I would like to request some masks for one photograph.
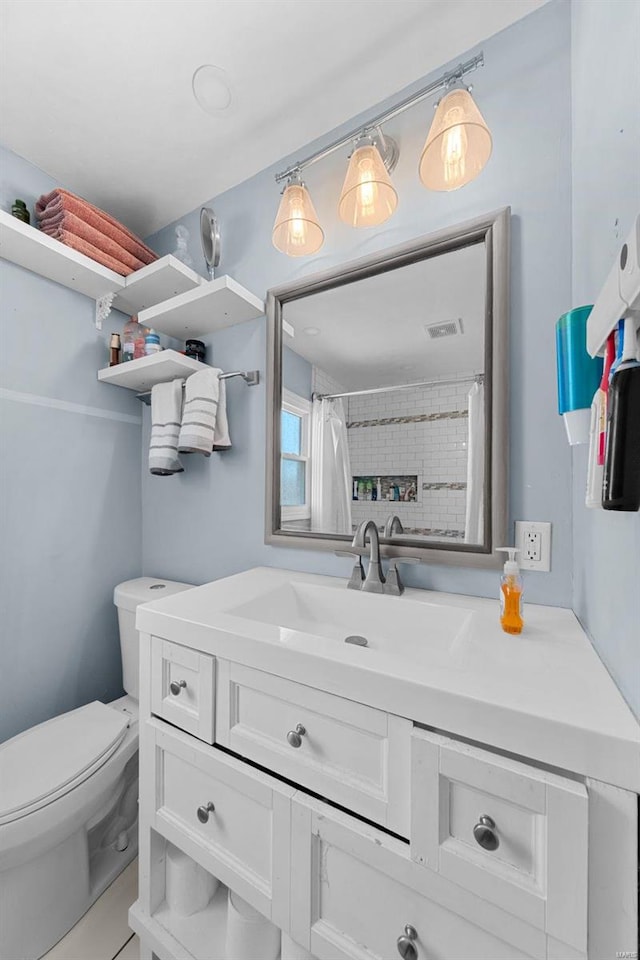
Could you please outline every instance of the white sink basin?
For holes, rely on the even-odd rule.
[[[242,604],[224,609],[227,615],[278,627],[283,631],[293,631],[340,642],[351,636],[364,637],[369,647],[382,651],[403,648],[436,639],[445,645],[454,641],[472,615],[470,611],[450,606],[413,601],[407,597],[399,598],[344,589],[340,592],[334,588],[310,583],[290,581],[267,591]]]
[[[516,638],[500,630],[498,601],[410,589],[401,597],[364,593],[347,589],[347,580],[265,567],[253,569],[138,607],[136,624],[139,631],[219,658],[221,671],[225,660],[306,685],[432,727],[640,792],[640,731],[636,721],[610,679],[571,610],[526,604],[524,632]],[[366,637],[366,647],[344,642],[347,636]]]

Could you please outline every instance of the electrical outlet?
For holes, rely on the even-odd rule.
[[[550,572],[551,538],[551,522],[515,521],[515,545],[519,551],[517,559],[521,569],[534,570],[541,572]]]

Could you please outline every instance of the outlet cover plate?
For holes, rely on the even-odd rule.
[[[550,572],[551,546],[551,522],[515,521],[515,545],[520,552],[517,557],[520,568],[524,570],[534,570],[540,572]],[[539,559],[533,556],[534,553]]]

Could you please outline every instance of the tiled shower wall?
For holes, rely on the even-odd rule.
[[[333,378],[320,367],[314,365],[312,369],[312,386],[313,392],[323,395],[348,392],[346,388]],[[343,402],[345,409],[345,413],[348,413],[348,405],[349,401],[345,398]]]
[[[352,501],[352,514],[354,525],[369,517],[382,524],[389,513],[397,514],[407,530],[427,530],[435,536],[463,536],[465,523],[468,425],[468,394],[472,384],[471,380],[462,383],[349,398],[347,414],[352,475],[418,475],[417,502],[379,501]]]

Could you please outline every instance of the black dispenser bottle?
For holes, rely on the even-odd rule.
[[[614,374],[608,391],[607,408],[607,436],[603,483],[602,507],[607,510],[632,512],[640,510],[640,364],[635,360],[636,342],[635,324],[627,318],[625,325],[625,348],[622,362]]]

